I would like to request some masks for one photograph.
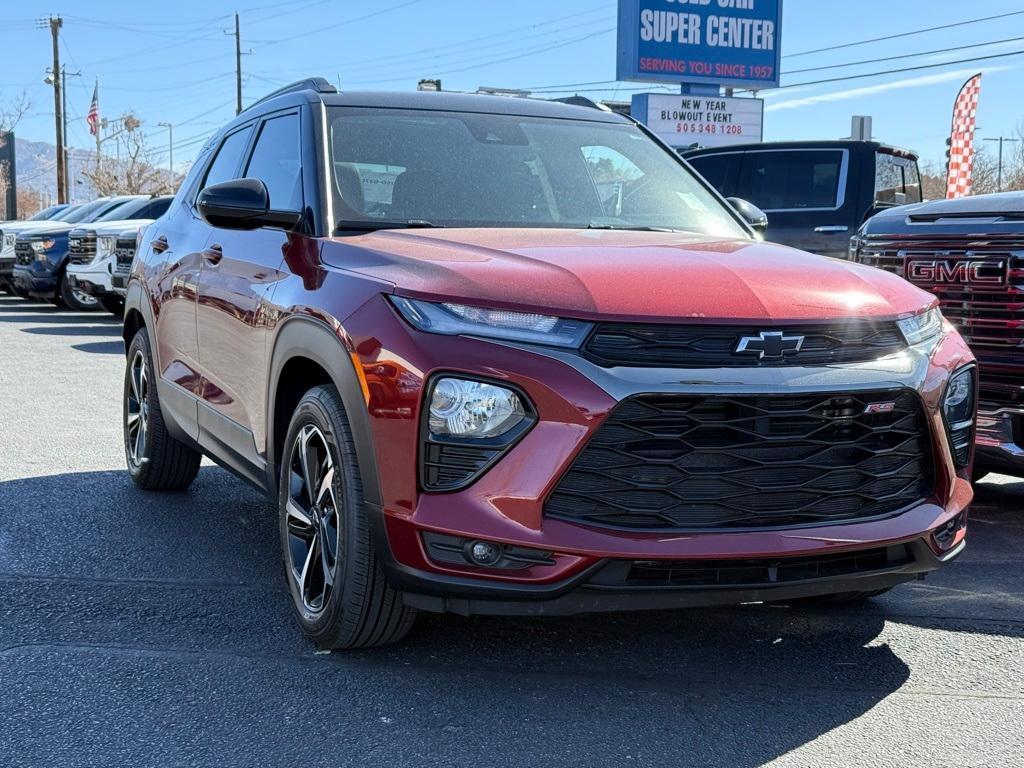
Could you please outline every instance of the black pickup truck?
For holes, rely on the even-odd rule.
[[[956,326],[979,360],[980,391],[976,441],[976,476],[994,470],[1024,477],[1024,192],[1014,192],[927,202],[886,210],[869,219],[850,242],[850,259],[895,273],[938,296],[945,317]]]
[[[872,141],[836,140],[820,141],[762,143],[693,150],[684,153],[685,159],[726,197],[742,198],[761,208],[768,215],[768,227],[765,239],[815,253],[845,258],[850,237],[867,218],[885,208],[922,201],[917,157],[914,153]]]

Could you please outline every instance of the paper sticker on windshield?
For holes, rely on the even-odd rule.
[[[687,206],[687,207],[696,212],[707,213],[709,210],[705,204],[691,192],[678,192],[676,193],[679,197]]]

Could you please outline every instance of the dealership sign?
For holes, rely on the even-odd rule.
[[[728,98],[713,96],[654,94],[643,93],[632,96],[631,115],[642,122],[668,144],[675,147],[686,147],[696,144],[707,147],[715,147],[762,141],[763,111],[763,100],[751,98]]]
[[[619,0],[617,79],[626,80],[735,86],[757,89],[776,87],[779,83],[779,68],[782,0]]]

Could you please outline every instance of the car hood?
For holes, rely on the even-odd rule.
[[[136,231],[154,222],[154,219],[130,219],[128,220],[110,221],[98,222],[91,224],[84,224],[77,228],[92,231],[99,235],[104,234],[120,234],[127,231],[132,230]]]
[[[48,229],[54,227],[54,222],[50,221],[40,221],[38,222],[0,222],[0,232],[14,234],[31,231]]]
[[[935,303],[935,298],[894,275],[846,261],[818,256],[782,246],[746,240],[720,240],[692,234],[611,230],[524,229],[439,229],[435,230],[383,230],[359,236],[333,238],[323,243],[322,258],[326,264],[392,283],[396,293],[420,298],[461,301],[471,304],[538,311],[590,319],[613,317],[624,319],[714,318],[730,321],[804,321],[850,317],[894,318],[909,315]]]

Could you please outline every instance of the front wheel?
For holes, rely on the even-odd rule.
[[[297,618],[305,634],[323,648],[350,649],[384,645],[401,639],[410,630],[416,612],[403,604],[402,596],[388,584],[372,549],[353,437],[342,402],[334,386],[317,386],[301,399],[292,417],[281,458],[279,505],[279,524],[285,572]]]
[[[61,277],[58,292],[59,303],[71,310],[78,311],[88,311],[97,310],[99,303],[96,298],[76,288],[72,287],[68,274],[64,272]]]
[[[106,295],[97,298],[101,307],[107,312],[120,318],[123,318],[125,308],[124,299],[119,296],[113,295]]]

